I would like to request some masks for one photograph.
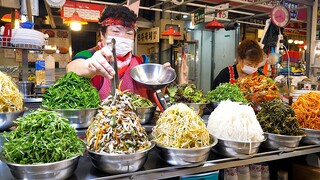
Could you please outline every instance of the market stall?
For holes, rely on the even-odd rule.
[[[170,11],[170,17],[178,11],[169,9],[185,6],[206,8],[193,14],[197,27],[193,33],[188,34],[181,20],[161,20],[160,27],[138,31],[138,41],[146,47],[151,43],[153,48],[160,50],[170,44],[170,62],[178,66],[178,71],[167,66],[156,64],[153,58],[150,63],[137,65],[127,74],[128,78],[140,86],[136,93],[121,89],[122,82],[118,78],[120,72],[116,71],[115,78],[110,81],[110,92],[105,99],[101,99],[100,89],[93,85],[93,78],[81,76],[74,72],[63,73],[61,77],[51,79],[55,71],[55,64],[43,69],[43,62],[51,63],[52,58],[65,63],[71,59],[71,35],[70,30],[44,28],[37,30],[24,28],[12,29],[13,35],[0,36],[0,48],[19,50],[16,57],[22,68],[21,82],[17,83],[10,77],[10,73],[0,73],[1,82],[0,91],[0,170],[1,178],[8,179],[18,178],[95,179],[158,179],[175,178],[189,175],[210,173],[219,170],[288,159],[303,158],[307,155],[315,154],[312,160],[319,162],[320,142],[320,123],[319,88],[316,76],[318,59],[314,58],[313,66],[310,74],[310,50],[312,46],[311,19],[308,19],[306,38],[310,49],[304,49],[303,55],[294,51],[288,51],[284,36],[290,19],[290,11],[309,9],[317,4],[301,4],[297,6],[290,4],[270,4],[266,1],[241,4],[231,4],[208,8],[199,3],[170,1],[161,1],[160,3],[141,8],[157,9],[161,5],[160,11]],[[210,88],[212,78],[216,77],[216,71],[227,62],[216,60],[230,54],[229,62],[233,61],[235,48],[240,36],[236,31],[238,23],[251,24],[244,19],[267,16],[271,13],[272,18],[267,21],[264,36],[261,40],[266,56],[262,74],[253,73],[228,83],[222,83],[214,89]],[[116,5],[115,3],[99,1],[97,6],[90,6],[88,12],[83,9],[84,5],[92,4],[85,1],[77,5],[77,1],[69,1],[62,7],[63,4],[48,6],[47,0],[45,4],[49,15],[51,9],[63,8],[62,18],[66,21],[79,14],[86,14],[85,19],[90,19],[89,15],[98,16],[92,12],[101,13],[101,4]],[[256,14],[234,11],[236,9],[254,5],[261,8],[264,13]],[[113,59],[110,63],[114,69],[118,69],[115,38],[109,42]],[[225,26],[216,20],[226,20],[228,16],[227,12],[249,15],[240,17],[230,14],[234,19]],[[36,78],[28,76],[29,62],[35,60]],[[152,95],[150,99],[138,95],[144,87]],[[159,28],[162,32],[167,29],[173,33],[159,39]],[[272,179],[280,175],[273,170],[267,178]],[[51,27],[55,26],[54,19],[51,14]],[[45,61],[37,54],[43,54],[47,57]],[[247,31],[242,29],[243,40]],[[219,48],[216,43],[226,42]],[[286,19],[278,19],[277,13],[281,18],[283,14]],[[195,48],[188,49],[190,44],[194,44]],[[42,82],[50,80],[50,86]],[[291,42],[292,49],[299,51]],[[202,27],[207,21],[210,26]],[[188,8],[184,14],[190,15]],[[232,33],[224,34],[231,29]],[[292,78],[295,74],[300,78]],[[214,18],[208,18],[212,13]],[[184,38],[191,35],[191,39]],[[32,92],[32,88],[39,88]],[[44,70],[47,75],[45,79]]]

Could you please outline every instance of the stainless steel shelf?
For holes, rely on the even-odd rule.
[[[81,157],[77,168],[73,176],[70,177],[70,179],[137,179],[141,180],[146,179],[162,179],[198,173],[202,173],[226,168],[239,166],[248,164],[265,162],[270,161],[288,158],[310,154],[320,152],[320,145],[309,145],[307,146],[302,146],[286,151],[281,150],[261,152],[255,155],[254,157],[246,159],[232,158],[224,158],[212,153],[206,162],[201,164],[196,164],[180,166],[172,166],[167,164],[158,157],[155,148],[150,152],[147,160],[144,166],[138,171],[133,173],[129,173],[113,175],[102,172],[96,169],[92,166],[91,161],[87,153],[82,157]],[[6,179],[13,179],[8,167],[0,161],[0,170],[1,178]]]

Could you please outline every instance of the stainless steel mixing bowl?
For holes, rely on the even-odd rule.
[[[306,134],[307,135],[303,137],[301,141],[306,144],[311,144],[320,145],[320,130],[316,130],[312,129],[302,128],[305,132]]]
[[[77,167],[79,158],[80,158],[80,155],[77,155],[77,156],[64,160],[56,162],[48,163],[33,165],[18,164],[12,163],[5,161],[2,156],[1,159],[2,161],[7,164],[14,178],[19,179],[66,179],[72,175]]]
[[[174,165],[184,165],[196,163],[201,163],[206,161],[210,153],[210,149],[217,144],[217,140],[214,136],[210,136],[211,138],[212,144],[208,146],[199,148],[175,148],[167,147],[157,144],[157,150],[160,157],[162,159],[169,164]]]
[[[132,69],[131,70],[130,74],[133,79],[140,84],[145,87],[149,89],[160,89],[169,84],[173,82],[176,78],[176,74],[175,70],[169,67],[166,67],[160,64],[157,64],[150,63],[146,64],[142,64],[137,66]]]
[[[137,115],[140,119],[140,123],[142,124],[146,124],[150,123],[154,116],[156,109],[156,107],[154,106],[150,106],[148,107],[136,107],[135,111]]]
[[[208,103],[185,103],[186,105],[192,109],[200,116],[202,116],[204,113],[204,111]]]
[[[279,134],[265,133],[267,137],[267,139],[266,141],[262,143],[262,146],[266,148],[271,150],[286,149],[294,148],[298,146],[300,141],[304,135],[298,136],[281,135]]]
[[[3,131],[9,129],[12,125],[13,127],[14,123],[13,121],[15,121],[18,117],[23,116],[24,113],[26,109],[23,109],[25,110],[14,112],[0,112],[0,131]]]
[[[71,126],[72,126],[77,129],[86,128],[91,124],[95,115],[97,111],[97,108],[90,108],[88,109],[57,109],[53,110],[61,114],[61,116],[68,119]]]
[[[257,153],[262,142],[266,140],[265,139],[262,141],[250,141],[252,142],[246,141],[234,141],[228,140],[218,139],[218,144],[212,148],[213,151],[218,154],[228,157],[248,158],[252,156],[249,156]]]
[[[112,174],[134,172],[140,169],[144,164],[147,158],[148,153],[155,145],[155,143],[151,143],[153,144],[147,149],[135,152],[136,153],[126,154],[117,154],[99,153],[89,150],[88,151],[90,157],[93,165],[96,168],[104,172]]]

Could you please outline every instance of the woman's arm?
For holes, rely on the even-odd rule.
[[[111,51],[106,47],[105,47],[100,50],[95,52],[92,57],[85,60],[86,59],[76,59],[69,63],[67,67],[67,72],[73,72],[79,75],[91,78],[96,75],[100,75],[105,77],[109,79],[113,79],[112,78],[115,73],[115,72],[112,67],[109,63],[109,61],[113,60],[113,57]]]

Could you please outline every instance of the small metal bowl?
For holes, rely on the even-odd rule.
[[[297,136],[282,135],[278,134],[269,133],[265,133],[266,137],[267,135],[267,139],[263,144],[262,142],[262,146],[266,148],[271,150],[286,149],[290,149],[294,148],[298,146],[300,141],[305,135]]]
[[[0,131],[3,131],[8,129],[14,125],[14,124],[13,120],[14,122],[18,117],[23,116],[24,113],[26,109],[22,109],[24,110],[13,112],[0,112]]]
[[[206,107],[208,103],[185,103],[185,104],[196,112],[200,117],[204,114],[204,110]]]
[[[116,154],[100,153],[89,150],[88,151],[90,157],[93,165],[96,168],[104,172],[112,174],[126,173],[130,172],[134,172],[138,170],[143,166],[146,161],[149,151],[156,145],[153,141],[151,145],[149,148],[129,154]]]
[[[56,162],[33,165],[23,164],[18,164],[7,162],[2,156],[1,159],[2,161],[7,164],[14,178],[19,179],[66,179],[72,175],[77,167],[79,158],[80,158],[80,155],[77,155],[77,156],[64,160]]]
[[[302,128],[305,132],[306,134],[307,135],[303,137],[301,141],[302,142],[306,144],[311,144],[320,145],[320,130],[309,129],[307,128]]]
[[[212,113],[215,109],[216,108],[219,106],[220,102],[211,102],[208,104],[208,108]]]
[[[136,107],[135,111],[137,115],[140,119],[140,123],[142,124],[146,124],[150,123],[154,116],[156,109],[156,107],[154,106],[149,106],[147,107]]]
[[[259,141],[250,141],[252,142],[246,141],[234,141],[228,140],[218,139],[218,144],[214,147],[212,149],[215,153],[228,157],[237,157],[240,159],[250,158],[251,157],[258,152],[260,146],[263,141],[267,140],[265,139],[261,142]]]
[[[206,161],[210,153],[210,149],[217,144],[217,140],[214,136],[210,135],[212,143],[211,145],[205,147],[197,148],[178,148],[166,147],[158,144],[156,145],[158,153],[161,159],[165,161],[167,163],[171,165],[184,165],[197,163],[201,163]]]
[[[130,74],[133,79],[140,84],[145,87],[149,89],[160,89],[169,84],[173,82],[176,78],[176,74],[175,70],[169,67],[166,67],[160,64],[149,63],[147,64],[142,64],[137,66],[132,69],[131,68]]]
[[[56,109],[52,110],[55,111],[60,114],[61,114],[61,116],[68,119],[71,126],[75,128],[76,129],[87,128],[91,124],[96,113],[98,108],[89,108],[87,109]]]

